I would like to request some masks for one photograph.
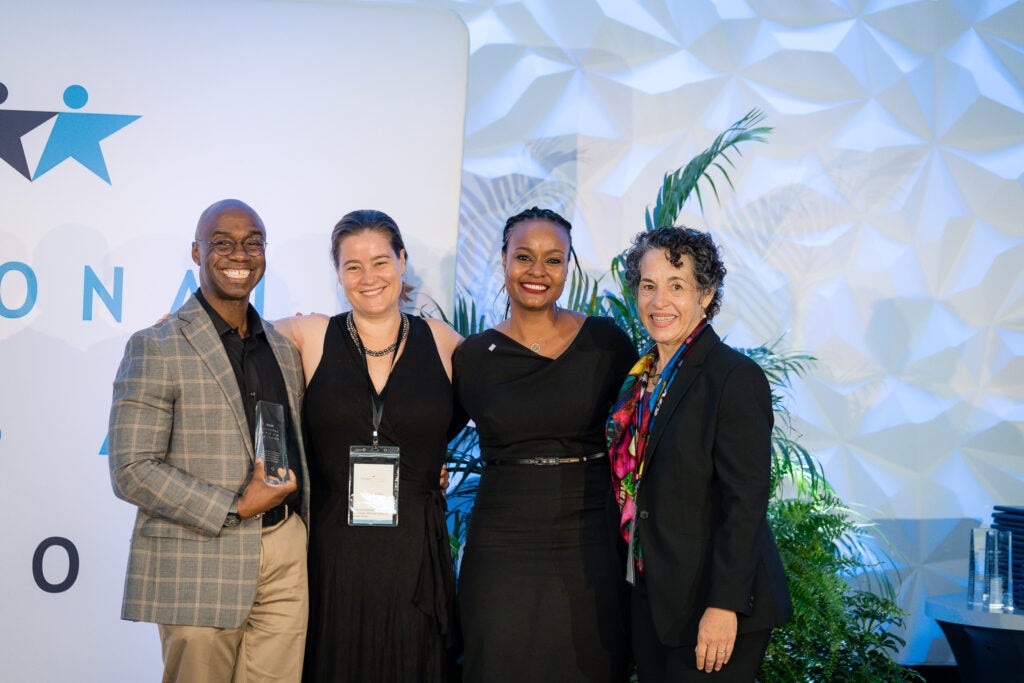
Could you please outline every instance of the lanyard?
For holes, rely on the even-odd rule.
[[[633,500],[635,504],[639,499],[639,494],[647,461],[646,452],[655,419],[660,411],[663,399],[679,367],[690,351],[694,341],[708,324],[705,317],[673,355],[648,398],[647,393],[647,385],[651,375],[650,368],[644,370],[639,380],[641,384],[635,413],[636,465],[634,480]],[[643,572],[641,548],[638,539],[637,517],[635,513],[629,521],[629,533],[626,568],[626,581],[631,585],[635,585],[637,571]],[[645,409],[652,411],[645,434],[640,432],[643,426],[643,413]]]
[[[653,430],[654,421],[658,416],[664,397],[678,370],[693,347],[693,343],[707,325],[707,318],[703,319],[666,364],[665,369],[648,398],[647,393],[647,387],[650,376],[650,368],[645,369],[640,378],[641,387],[636,409],[636,429],[638,433],[643,423],[643,413],[645,409],[651,411],[650,420],[647,425],[646,434],[641,435],[642,453],[637,454],[636,486],[638,490],[643,475],[647,459],[646,454],[647,443]]]
[[[394,367],[401,344],[404,340],[403,331],[407,333],[408,327],[400,322],[395,344],[395,350],[392,355],[388,373],[388,378],[382,391],[378,395],[375,389],[369,372],[368,363],[361,339],[356,332],[359,350],[363,352],[362,356],[368,382],[372,411],[373,428],[372,433],[372,445],[379,446],[379,430],[382,419],[385,398],[391,373]]]

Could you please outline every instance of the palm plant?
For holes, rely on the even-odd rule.
[[[700,185],[702,179],[712,190],[716,200],[720,202],[714,171],[718,171],[730,188],[734,188],[726,167],[736,168],[730,154],[742,155],[739,144],[750,141],[765,142],[765,137],[774,129],[759,125],[765,118],[764,112],[753,109],[716,137],[712,144],[683,167],[665,175],[654,208],[646,211],[646,227],[648,231],[660,226],[674,225],[680,211],[691,195],[695,195],[703,213],[703,201]]]

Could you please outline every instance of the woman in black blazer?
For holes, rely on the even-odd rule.
[[[632,640],[640,681],[754,681],[773,627],[784,624],[792,611],[781,559],[765,518],[770,492],[770,441],[773,423],[770,388],[758,364],[722,343],[709,323],[720,307],[725,269],[711,235],[686,228],[664,227],[637,235],[626,258],[626,280],[636,296],[641,321],[656,344],[632,368],[608,423],[614,481],[622,514],[621,531],[630,548],[626,577],[632,584]]]

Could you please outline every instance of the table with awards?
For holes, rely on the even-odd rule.
[[[997,505],[993,508],[991,528],[1011,533],[1010,548],[1012,552],[1009,575],[1013,582],[1012,594],[1018,612],[1024,610],[1024,507],[1019,507],[1004,505]]]
[[[964,594],[930,596],[925,603],[925,613],[937,621],[955,655],[961,683],[1024,683],[1024,577],[1022,573],[1024,558],[1024,507],[996,505],[992,514],[992,526],[972,530],[970,549],[968,588]]]

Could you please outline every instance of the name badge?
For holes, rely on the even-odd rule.
[[[348,525],[353,526],[360,525],[383,526],[398,526],[399,464],[399,448],[395,446],[359,445],[350,447],[349,496]]]

